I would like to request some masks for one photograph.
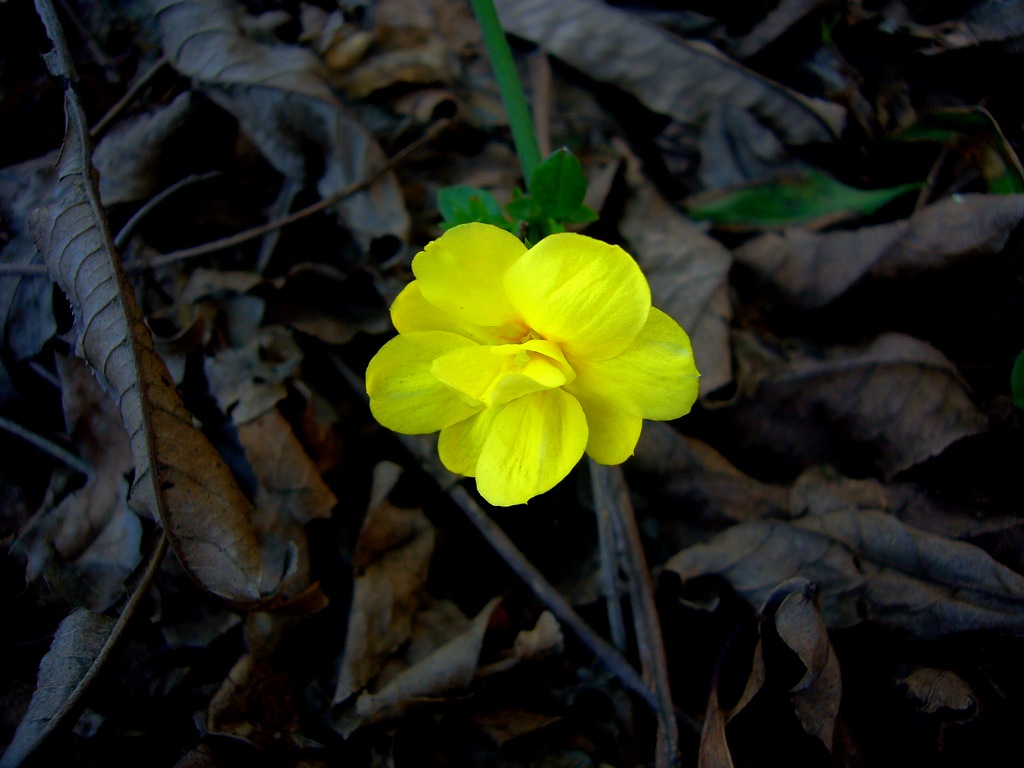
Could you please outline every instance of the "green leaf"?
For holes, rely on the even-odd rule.
[[[566,147],[556,151],[541,163],[533,173],[530,183],[531,193],[545,216],[562,222],[581,207],[586,191],[586,179],[579,162]]]
[[[1024,192],[1024,170],[1019,159],[992,115],[982,107],[938,109],[924,116],[912,127],[896,135],[894,139],[902,141],[931,141],[954,146],[956,150],[976,164],[988,185],[989,191],[995,194],[1014,194]]]
[[[444,220],[442,225],[445,229],[460,224],[474,222],[489,223],[514,232],[514,225],[506,219],[502,213],[501,206],[491,193],[485,190],[465,185],[457,185],[439,189],[437,198],[438,206]]]
[[[863,190],[847,186],[821,171],[809,170],[804,172],[780,178],[700,194],[691,197],[685,203],[691,217],[698,220],[708,220],[722,227],[740,230],[764,229],[811,223],[833,223],[850,218],[870,214],[896,198],[920,187],[921,183],[912,183],[876,190]]]
[[[513,198],[504,208],[505,213],[513,220],[528,222],[541,220],[543,215],[533,196],[526,194],[515,194]]]
[[[1014,405],[1020,409],[1024,410],[1024,350],[1017,357],[1012,369],[1011,376],[1011,394]]]
[[[564,223],[569,224],[585,224],[595,221],[599,218],[599,214],[593,209],[586,205],[581,205],[567,216],[563,218]]]

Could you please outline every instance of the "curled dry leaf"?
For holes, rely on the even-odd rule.
[[[390,468],[385,465],[376,469],[374,494],[380,500],[368,512],[354,553],[356,576],[342,665],[334,695],[334,704],[341,704],[361,691],[377,677],[386,662],[411,636],[414,616],[424,602],[424,589],[429,562],[434,550],[435,530],[421,510],[396,508],[386,500],[387,489],[380,486]],[[398,478],[392,475],[390,484]]]
[[[765,234],[740,246],[735,252],[736,260],[773,285],[790,303],[801,309],[813,309],[828,304],[864,278],[889,279],[945,269],[963,261],[1000,252],[1024,218],[1024,195],[992,195],[971,194],[945,199],[924,208],[906,220],[847,231],[815,233],[796,228]]]
[[[68,95],[65,104],[68,126],[58,165],[59,202],[35,212],[29,225],[53,277],[71,301],[78,331],[77,348],[118,402],[136,466],[131,498],[134,508],[159,518],[180,561],[197,582],[210,591],[225,598],[242,601],[257,600],[261,569],[260,554],[249,520],[250,505],[216,451],[195,426],[153,344],[113,246],[87,160],[88,141],[84,118],[76,99]]]
[[[114,623],[114,619],[79,608],[74,611],[61,622],[49,650],[40,662],[36,689],[32,696],[28,710],[18,727],[12,740],[0,760],[0,768],[15,768],[23,763],[43,741],[74,709],[79,697],[79,687],[88,674],[106,642]]]
[[[335,727],[346,737],[362,725],[394,718],[419,702],[443,696],[466,688],[472,681],[476,671],[484,637],[493,611],[500,601],[494,597],[473,619],[466,628],[429,652],[405,666],[392,676],[376,691],[364,690],[349,707],[343,710],[335,719]]]
[[[819,739],[828,751],[832,750],[834,729],[839,710],[842,688],[842,681],[839,663],[823,622],[813,601],[814,590],[808,582],[801,580],[803,589],[794,589],[782,601],[774,615],[774,624],[779,637],[800,659],[807,672],[792,689],[790,694],[797,716],[806,732]]]
[[[685,581],[705,574],[719,574],[755,607],[763,603],[776,585],[797,575],[818,585],[821,615],[828,627],[848,627],[866,620],[930,639],[958,632],[993,630],[1024,636],[1024,577],[998,563],[981,548],[914,529],[879,511],[859,511],[812,515],[792,522],[764,521],[735,525],[712,539],[679,552],[664,565]]]
[[[300,182],[310,181],[306,154],[310,146],[319,147],[323,154],[322,173],[316,185],[321,196],[326,198],[368,177],[385,162],[383,153],[367,129],[346,111],[330,89],[325,68],[311,51],[297,46],[261,43],[244,33],[241,9],[226,0],[156,0],[155,5],[166,55],[177,70],[197,81],[212,100],[231,113],[271,164],[284,175]],[[406,239],[409,220],[395,175],[386,173],[365,190],[350,195],[338,204],[349,228],[370,238],[389,234]]]
[[[705,395],[732,381],[728,331],[732,310],[728,292],[728,275],[733,261],[730,253],[667,202],[649,182],[643,181],[635,162],[629,174],[632,178],[632,186],[620,224],[620,229],[651,285],[653,304],[674,318],[689,334],[693,345],[695,362],[701,374],[701,394]]]
[[[899,333],[884,333],[865,347],[818,349],[796,347],[786,355],[768,348],[749,332],[734,333],[740,387],[747,395],[737,407],[736,422],[753,447],[771,446],[776,455],[801,464],[871,460],[889,477],[938,455],[957,440],[986,431],[989,420],[975,407],[955,366],[937,349],[918,339]]]
[[[671,425],[660,422],[651,422],[644,425],[632,465],[643,473],[655,476],[663,482],[659,491],[677,503],[686,527],[698,522],[721,525],[767,518],[787,518],[787,488],[759,481],[743,473],[707,443],[679,433]]]
[[[636,97],[651,110],[691,125],[702,125],[715,104],[726,101],[748,109],[773,128],[789,144],[832,141],[841,132],[846,112],[836,104],[808,98],[737,64],[708,43],[681,39],[632,15],[594,0],[562,0],[556,3],[545,0],[498,0],[497,7],[505,30],[533,42],[593,79],[614,85]]]

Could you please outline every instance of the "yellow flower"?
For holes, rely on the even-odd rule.
[[[372,414],[385,427],[404,434],[439,433],[440,460],[454,473],[475,477],[480,495],[496,506],[518,505],[552,488],[569,473],[585,452],[600,464],[619,464],[633,454],[644,419],[669,420],[687,414],[697,397],[698,379],[689,338],[673,318],[652,307],[649,284],[634,260],[623,249],[576,233],[555,233],[528,250],[515,236],[495,226],[473,222],[450,229],[416,256],[411,266],[416,277],[396,299],[390,311],[399,335],[385,344],[369,364],[365,378]]]

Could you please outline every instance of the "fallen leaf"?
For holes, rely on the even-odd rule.
[[[464,689],[471,683],[475,673],[485,633],[490,621],[491,614],[500,600],[494,597],[474,618],[467,629],[395,674],[378,691],[365,690],[358,696],[352,706],[335,717],[335,726],[346,738],[357,729],[369,723],[385,721],[394,718],[416,704],[445,696]]]
[[[716,189],[775,176],[783,172],[796,170],[799,166],[789,154],[778,136],[758,120],[751,112],[728,102],[715,105],[700,135],[699,149],[700,159],[699,176],[704,189]]]
[[[558,621],[550,611],[544,611],[538,619],[533,629],[521,631],[516,637],[513,651],[517,659],[527,659],[553,652],[559,652],[563,649],[564,638]]]
[[[792,27],[827,4],[827,0],[780,0],[753,28],[737,41],[732,53],[739,59],[746,60],[758,54],[775,42]]]
[[[789,516],[787,500],[788,491],[784,486],[761,482],[743,473],[710,445],[698,439],[680,434],[670,425],[659,422],[645,423],[631,466],[645,474],[649,483],[655,477],[659,482],[657,491],[672,500],[673,506],[686,511],[679,516],[684,527],[699,523],[706,526],[721,527],[725,524],[768,518],[785,518]],[[667,514],[663,521],[667,528],[672,518]],[[671,537],[666,530],[663,535]]]
[[[505,31],[533,42],[591,78],[617,86],[632,95],[654,112],[667,115],[683,123],[700,125],[707,119],[713,105],[725,100],[750,110],[775,130],[789,144],[832,141],[840,134],[846,112],[836,104],[808,98],[737,64],[707,42],[680,39],[628,13],[592,0],[563,0],[555,4],[544,0],[497,0],[496,5]]]
[[[48,651],[40,662],[36,689],[32,696],[29,708],[0,760],[0,768],[15,768],[23,764],[72,711],[79,698],[79,686],[88,675],[107,639],[114,624],[114,619],[79,608],[67,616],[60,624]]]
[[[192,95],[187,92],[181,94],[169,103],[114,125],[97,145],[93,159],[100,176],[99,189],[102,202],[107,206],[149,198],[181,178],[180,164],[168,147],[169,142],[181,131],[192,112]]]
[[[691,196],[683,202],[692,219],[709,221],[721,228],[740,232],[802,225],[809,228],[819,228],[873,213],[885,205],[921,187],[920,183],[909,183],[890,188],[866,190],[851,187],[816,169],[805,169],[780,177],[743,183],[735,187],[711,190]]]
[[[977,706],[977,697],[969,685],[957,674],[949,670],[926,667],[918,667],[904,677],[898,678],[897,682],[905,689],[907,697],[925,714],[935,714],[945,710],[961,717],[967,717],[975,713]]]
[[[951,443],[987,430],[988,420],[974,405],[956,368],[942,353],[925,342],[900,333],[884,333],[865,346],[852,348],[832,347],[825,350],[794,344],[792,350],[784,353],[768,348],[748,332],[735,332],[734,339],[739,371],[737,378],[744,395],[737,407],[734,421],[751,448],[771,446],[775,460],[785,459],[800,464],[829,462],[842,468],[843,461],[857,466],[869,460],[890,477],[942,453]]]
[[[0,170],[0,265],[23,266],[42,265],[43,261],[26,225],[31,210],[52,201],[55,192],[56,178],[53,167],[56,155],[52,154]],[[36,355],[57,331],[53,311],[52,284],[39,275],[0,274],[0,359],[15,361],[28,359]]]
[[[731,358],[728,335],[732,309],[729,297],[728,276],[733,261],[730,253],[673,207],[642,177],[634,164],[632,172],[626,171],[632,184],[619,227],[633,254],[651,284],[653,304],[674,318],[690,335],[697,367],[701,374],[700,390],[703,397],[732,381]]]
[[[334,704],[340,704],[360,692],[378,676],[386,661],[411,637],[414,617],[425,600],[424,590],[428,565],[434,549],[435,531],[421,510],[396,508],[384,498],[372,506],[363,525],[354,555],[356,575],[342,664],[333,698]],[[386,495],[389,486],[382,473],[387,466],[375,470],[376,495]]]
[[[761,279],[772,284],[790,303],[801,309],[812,309],[828,304],[866,277],[878,280],[893,279],[946,269],[960,263],[1001,252],[1024,217],[1024,195],[989,195],[970,194],[942,200],[924,208],[906,220],[847,231],[815,233],[793,228],[777,233],[767,233],[740,246],[735,252],[735,260],[751,269]]]
[[[112,391],[120,407],[122,420],[130,437],[136,470],[131,499],[134,507],[160,519],[174,551],[196,581],[215,594],[234,600],[257,600],[261,568],[259,551],[248,517],[250,506],[214,449],[194,425],[154,347],[112,243],[87,161],[88,132],[77,99],[66,97],[67,132],[58,164],[60,203],[35,211],[29,225],[54,279],[65,292],[74,310],[78,332],[77,349]]]
[[[322,174],[317,181],[317,189],[323,199],[371,176],[384,162],[384,154],[367,129],[344,109],[331,90],[326,69],[311,51],[297,46],[259,42],[243,32],[241,11],[226,0],[160,0],[156,8],[165,52],[176,70],[196,80],[213,101],[233,115],[270,163],[282,174],[301,183],[311,181],[307,153],[309,146],[318,147],[322,154]],[[390,235],[407,240],[409,221],[397,179],[387,172],[365,189],[349,195],[337,205],[348,227],[368,238]]]
[[[797,716],[806,732],[819,739],[827,750],[832,751],[834,730],[839,711],[842,687],[840,666],[826,629],[813,600],[815,590],[809,582],[802,580],[790,586],[791,591],[781,602],[774,614],[774,625],[779,637],[800,659],[806,671],[802,678],[791,690],[790,696]]]
[[[701,575],[720,574],[754,607],[763,604],[776,585],[798,575],[818,585],[821,615],[829,628],[847,627],[868,621],[930,639],[961,632],[988,630],[1024,635],[1024,577],[996,562],[981,548],[914,529],[883,513],[865,510],[808,516],[792,522],[766,521],[737,524],[708,541],[678,552],[664,566],[685,581]]]
[[[499,747],[522,736],[533,733],[555,723],[562,721],[562,717],[519,709],[510,708],[496,711],[476,714],[472,715],[473,720],[487,736]]]

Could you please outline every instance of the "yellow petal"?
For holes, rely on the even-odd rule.
[[[430,373],[431,366],[434,360],[444,354],[466,346],[477,346],[472,341],[453,333],[437,331],[426,331],[399,335],[384,345],[369,363],[366,374],[366,383],[372,414],[385,427],[404,434],[424,434],[436,431],[474,415],[479,410],[457,392]]]
[[[641,433],[642,425],[642,417],[617,409],[611,404],[594,397],[588,397],[584,391],[574,391],[573,395],[579,400],[586,416],[589,433],[586,453],[598,463],[606,465],[620,464],[633,455]]]
[[[633,259],[621,248],[576,233],[560,233],[544,238],[511,266],[505,276],[505,289],[512,304],[528,326],[546,339],[557,343],[568,354],[598,360],[614,357],[630,345],[644,326],[651,308],[651,293],[646,279]]]
[[[618,410],[647,419],[660,420],[676,419],[688,412],[697,398],[699,374],[695,366],[690,341],[685,332],[671,317],[652,307],[648,321],[634,343],[615,358],[597,361],[569,356],[569,361],[577,375],[576,380],[565,388],[587,402],[594,400],[605,403]]]
[[[475,478],[477,465],[484,443],[495,417],[502,408],[486,408],[474,416],[445,428],[441,431],[438,443],[439,456],[445,467],[454,473]]]
[[[431,372],[437,378],[473,400],[489,406],[499,405],[532,392],[563,385],[568,379],[555,361],[545,355],[532,352],[524,345],[476,346],[456,349],[437,358],[432,364]]]
[[[491,327],[479,326],[455,315],[446,312],[429,303],[423,296],[420,280],[414,280],[403,289],[392,304],[391,315],[394,326],[401,333],[435,330],[453,332],[482,344],[504,344],[518,341],[526,331],[525,325],[520,322],[511,323],[505,326]]]
[[[526,248],[514,235],[496,226],[479,223],[470,223],[451,228],[440,237],[429,244],[413,259],[412,267],[424,299],[439,309],[478,326],[500,326],[514,322],[519,319],[504,293],[503,278],[508,268],[526,252]]]
[[[578,401],[561,389],[550,389],[523,396],[508,403],[496,413],[485,440],[477,464],[477,487],[482,496],[495,506],[508,506],[524,503],[533,497],[549,490],[566,476],[580,459],[587,444],[588,434],[586,419]]]

